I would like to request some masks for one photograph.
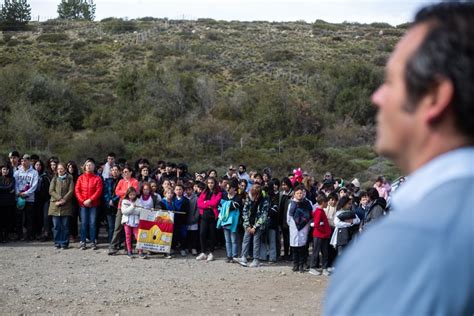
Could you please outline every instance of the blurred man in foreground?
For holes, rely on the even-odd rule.
[[[410,178],[394,195],[392,213],[362,233],[358,242],[348,249],[336,266],[327,294],[325,308],[325,315],[474,315],[474,309],[474,63],[474,4],[446,2],[422,9],[416,16],[414,24],[397,45],[386,67],[385,83],[372,95],[372,101],[378,109],[376,149],[379,153],[391,158]]]

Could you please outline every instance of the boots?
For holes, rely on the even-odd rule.
[[[297,272],[299,269],[299,265],[294,263],[292,270],[293,272]]]
[[[305,265],[304,264],[300,264],[299,267],[299,271],[300,273],[304,273],[305,271]]]

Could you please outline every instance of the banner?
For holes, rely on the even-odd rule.
[[[137,249],[147,250],[160,253],[170,253],[173,234],[174,214],[175,213],[163,211],[155,211],[144,209],[140,210],[140,216]]]

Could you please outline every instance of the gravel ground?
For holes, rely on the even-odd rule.
[[[216,252],[216,260],[212,262],[195,261],[194,256],[166,259],[161,255],[154,255],[146,260],[136,258],[131,260],[122,252],[115,256],[107,256],[107,244],[99,244],[99,250],[80,250],[78,243],[70,244],[71,248],[66,250],[56,250],[50,242],[15,242],[0,245],[0,301],[1,313],[35,313],[74,314],[84,313],[105,314],[145,313],[160,314],[170,313],[203,314],[304,314],[321,315],[322,301],[328,278],[324,276],[316,276],[291,272],[290,263],[267,265],[252,269],[224,262],[225,253],[221,250]]]

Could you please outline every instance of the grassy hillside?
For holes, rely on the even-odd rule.
[[[379,172],[394,176],[397,172],[390,163],[379,157],[372,151],[374,111],[368,97],[381,81],[385,62],[394,45],[405,30],[403,26],[395,28],[385,24],[330,24],[319,20],[314,23],[231,22],[210,20],[184,21],[144,18],[139,20],[106,19],[100,22],[67,22],[55,20],[33,24],[28,32],[3,33],[0,39],[0,123],[4,132],[0,137],[0,150],[7,152],[11,147],[47,155],[54,153],[65,159],[82,159],[90,154],[99,158],[111,149],[130,159],[145,156],[155,161],[159,159],[188,162],[192,168],[222,167],[230,163],[244,162],[256,168],[270,166],[280,176],[297,165],[315,173],[322,173],[328,168],[344,177],[356,175],[366,179]]]

